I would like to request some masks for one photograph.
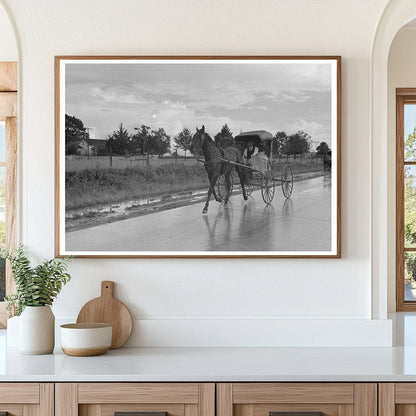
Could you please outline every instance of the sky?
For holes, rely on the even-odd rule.
[[[264,129],[274,134],[278,131],[284,131],[289,135],[301,129],[311,135],[315,146],[322,141],[331,142],[331,65],[325,62],[278,63],[274,60],[264,64],[244,63],[177,63],[84,63],[67,63],[65,69],[65,112],[82,120],[85,126],[90,128],[91,138],[105,139],[122,123],[130,132],[144,124],[154,129],[163,128],[172,138],[187,126],[192,132],[204,125],[212,137],[227,123],[235,135],[243,131]]]

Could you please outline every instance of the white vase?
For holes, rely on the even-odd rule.
[[[26,306],[21,315],[19,321],[19,351],[24,354],[48,354],[53,352],[55,337],[55,318],[50,306]]]

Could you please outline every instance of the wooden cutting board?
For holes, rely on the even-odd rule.
[[[103,281],[101,284],[101,296],[90,301],[83,306],[77,317],[77,323],[107,323],[112,325],[112,340],[111,349],[117,348],[123,345],[130,337],[132,330],[132,317],[127,307],[120,301],[113,297],[113,293],[115,284],[111,281]]]

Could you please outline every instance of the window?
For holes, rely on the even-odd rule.
[[[397,300],[397,311],[416,311],[416,88],[414,89],[397,89],[396,94],[397,109],[396,116],[396,135],[397,139],[396,148],[397,155],[396,184],[396,209],[397,213],[396,228],[396,240]]]
[[[16,189],[17,159],[17,121],[16,117],[17,99],[17,66],[15,62],[0,62],[0,245],[10,250],[16,247],[17,229]],[[0,260],[0,327],[6,326],[7,315],[4,311],[5,308],[4,299],[5,294],[12,292],[14,288],[13,281],[9,265]]]

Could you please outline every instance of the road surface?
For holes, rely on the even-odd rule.
[[[232,196],[227,208],[211,199],[208,215],[202,215],[203,203],[199,203],[138,217],[118,221],[66,233],[66,252],[107,251],[111,252],[152,251],[331,251],[331,186],[330,175],[294,183],[292,198],[285,201],[280,186],[276,186],[275,198],[270,206],[265,206],[259,189],[253,193],[246,202],[241,194]]]

